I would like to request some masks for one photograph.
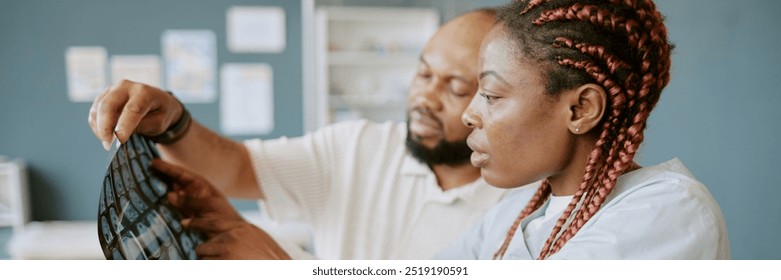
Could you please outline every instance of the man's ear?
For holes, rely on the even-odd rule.
[[[605,90],[600,86],[592,83],[588,83],[567,92],[563,97],[567,99],[567,103],[569,106],[569,112],[570,116],[568,122],[568,129],[574,134],[578,135],[587,133],[599,124],[606,110],[607,103],[607,98]]]

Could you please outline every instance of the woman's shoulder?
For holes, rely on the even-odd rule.
[[[726,226],[720,208],[705,186],[692,175],[679,159],[674,159],[664,163],[636,170],[620,177],[613,192],[609,195],[598,212],[580,232],[582,240],[590,240],[609,232],[616,235],[611,237],[626,242],[625,246],[621,246],[618,255],[633,258],[696,259],[721,259],[730,257]],[[573,238],[570,242],[577,245],[578,241]],[[590,230],[590,228],[600,228],[600,230]],[[626,228],[629,223],[632,227]]]
[[[708,212],[713,216],[721,216],[720,210],[717,203],[703,183],[697,180],[681,161],[676,158],[669,161],[656,165],[642,168],[623,175],[618,180],[615,188],[606,201],[602,208],[609,208],[629,204],[634,206],[641,205],[647,205],[654,208],[673,208],[680,212],[688,209],[700,212]]]
[[[675,158],[666,162],[657,165],[641,168],[623,175],[618,179],[614,193],[618,194],[635,191],[660,192],[679,192],[686,193],[694,191],[697,192],[707,192],[706,187],[699,181],[694,176],[679,159]]]

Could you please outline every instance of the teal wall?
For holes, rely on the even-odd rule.
[[[110,54],[161,54],[161,33],[167,29],[209,29],[216,34],[218,64],[237,62],[256,62],[269,63],[273,68],[275,106],[286,110],[275,110],[275,127],[273,132],[263,138],[302,134],[303,122],[302,111],[301,58],[301,6],[299,1],[281,0],[167,0],[163,1],[141,0],[128,1],[110,0],[0,0],[0,136],[0,155],[24,158],[29,165],[31,194],[33,205],[33,219],[38,220],[65,219],[91,219],[96,216],[100,182],[108,162],[108,156],[92,133],[86,120],[91,103],[73,103],[68,100],[65,67],[65,50],[70,46],[104,46]],[[281,54],[237,54],[227,51],[225,11],[232,5],[257,5],[282,7],[286,10],[287,46]],[[219,102],[202,104],[188,104],[188,109],[200,122],[213,129],[219,129]],[[235,202],[242,209],[257,208],[256,203]]]
[[[778,17],[781,12],[781,1],[764,0],[733,1],[729,0],[656,0],[660,10],[666,14],[670,40],[676,44],[672,65],[672,78],[651,118],[640,157],[643,164],[657,163],[678,156],[696,177],[706,185],[720,205],[725,216],[730,236],[732,256],[739,259],[781,259],[781,182],[781,150],[778,145],[781,134],[781,91],[776,86],[781,80],[781,22]]]
[[[66,90],[64,52],[68,46],[104,45],[110,54],[160,54],[160,33],[166,29],[210,29],[216,33],[218,41],[218,63],[239,62],[266,62],[274,68],[275,106],[285,110],[275,110],[275,130],[264,138],[302,134],[300,0],[224,0],[109,1],[105,0],[0,0],[0,154],[26,159],[30,166],[34,218],[38,220],[61,219],[92,219],[97,213],[98,185],[108,157],[87,126],[86,120],[89,104],[68,102]],[[672,79],[651,119],[639,160],[645,166],[678,157],[705,183],[721,206],[728,225],[733,257],[737,259],[781,259],[781,243],[776,237],[781,235],[781,166],[777,144],[781,135],[781,92],[774,87],[781,79],[781,22],[776,18],[781,12],[781,1],[767,0],[657,0],[658,7],[666,14],[670,38],[677,46],[673,59]],[[287,10],[287,49],[281,54],[233,54],[227,51],[225,40],[225,12],[230,5],[259,5],[282,6]],[[442,10],[445,18],[476,6],[502,4],[499,0],[468,1],[464,0],[389,1],[383,5],[433,6]],[[195,117],[211,128],[218,128],[218,103],[189,105]],[[369,5],[370,0],[323,0],[324,5],[356,4]],[[240,207],[255,207],[250,203],[241,203]]]

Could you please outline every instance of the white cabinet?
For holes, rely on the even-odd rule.
[[[30,218],[27,178],[26,173],[26,168],[24,162],[20,160],[8,160],[0,155],[0,227],[14,227],[14,233],[18,233],[29,220]]]
[[[314,31],[314,43],[315,91],[317,122],[316,128],[332,123],[350,119],[363,118],[379,121],[391,120],[402,121],[406,120],[406,100],[409,86],[418,66],[419,56],[428,39],[436,30],[439,24],[439,15],[436,9],[416,8],[320,7],[315,12]]]

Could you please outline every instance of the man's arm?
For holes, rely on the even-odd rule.
[[[165,160],[186,167],[195,173],[204,177],[229,197],[247,199],[258,199],[262,198],[259,184],[252,167],[248,152],[242,144],[221,136],[194,121],[188,133],[180,140],[174,143],[165,145],[159,144],[157,145]]]
[[[146,136],[156,136],[164,133],[183,117],[184,107],[175,97],[162,89],[125,80],[109,89],[95,100],[90,111],[88,122],[96,136],[106,148],[112,141],[115,134],[122,144],[134,133]],[[249,199],[262,198],[259,183],[254,174],[248,153],[242,144],[221,136],[194,121],[183,137],[175,142],[158,145],[165,159],[187,168],[203,176],[228,196]]]

